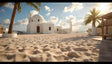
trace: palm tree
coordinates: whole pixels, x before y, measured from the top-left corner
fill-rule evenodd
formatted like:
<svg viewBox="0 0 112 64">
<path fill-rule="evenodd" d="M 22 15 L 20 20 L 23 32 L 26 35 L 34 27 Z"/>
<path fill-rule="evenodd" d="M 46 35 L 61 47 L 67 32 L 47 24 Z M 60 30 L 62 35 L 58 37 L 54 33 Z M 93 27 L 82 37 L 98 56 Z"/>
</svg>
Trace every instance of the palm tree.
<svg viewBox="0 0 112 64">
<path fill-rule="evenodd" d="M 101 28 L 102 26 L 101 22 L 97 27 L 97 28 Z"/>
<path fill-rule="evenodd" d="M 96 24 L 94 23 L 98 22 L 100 25 L 100 19 L 101 21 L 100 15 L 99 15 L 101 11 L 100 10 L 96 10 L 94 7 L 91 11 L 90 9 L 90 14 L 87 14 L 84 21 L 85 25 L 87 25 L 92 22 L 92 35 L 97 35 L 97 33 Z"/>
<path fill-rule="evenodd" d="M 13 31 L 13 26 L 16 13 L 16 10 L 18 10 L 20 14 L 21 10 L 21 3 L 19 2 L 15 2 L 14 5 L 13 13 L 12 14 L 11 21 L 9 25 L 9 29 L 8 33 L 12 33 Z M 41 5 L 40 1 L 39 3 L 27 2 L 26 3 L 26 4 L 31 6 L 37 9 L 37 11 L 40 11 L 39 7 L 37 5 L 41 6 Z M 6 4 L 7 4 L 7 2 L 5 3 L 0 3 L 0 7 Z"/>
</svg>

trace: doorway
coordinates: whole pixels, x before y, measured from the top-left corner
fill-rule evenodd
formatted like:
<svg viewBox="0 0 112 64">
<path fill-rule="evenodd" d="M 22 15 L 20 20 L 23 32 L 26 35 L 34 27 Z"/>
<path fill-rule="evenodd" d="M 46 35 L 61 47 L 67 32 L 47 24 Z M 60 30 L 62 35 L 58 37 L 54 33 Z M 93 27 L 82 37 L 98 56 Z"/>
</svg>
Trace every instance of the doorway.
<svg viewBox="0 0 112 64">
<path fill-rule="evenodd" d="M 40 26 L 37 26 L 37 33 L 40 33 Z"/>
</svg>

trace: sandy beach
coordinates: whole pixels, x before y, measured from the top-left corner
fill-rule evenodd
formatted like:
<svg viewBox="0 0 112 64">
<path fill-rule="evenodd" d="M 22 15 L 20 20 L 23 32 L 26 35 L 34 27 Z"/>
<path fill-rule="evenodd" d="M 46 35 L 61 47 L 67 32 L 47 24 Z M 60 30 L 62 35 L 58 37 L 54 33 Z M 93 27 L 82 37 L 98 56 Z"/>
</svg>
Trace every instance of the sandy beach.
<svg viewBox="0 0 112 64">
<path fill-rule="evenodd" d="M 32 34 L 18 35 L 18 37 L 14 38 L 0 38 L 0 62 L 98 62 L 99 60 L 99 52 L 100 54 L 99 50 L 98 45 L 101 44 L 101 36 L 88 36 L 88 34 L 86 33 L 75 33 L 71 34 Z"/>
</svg>

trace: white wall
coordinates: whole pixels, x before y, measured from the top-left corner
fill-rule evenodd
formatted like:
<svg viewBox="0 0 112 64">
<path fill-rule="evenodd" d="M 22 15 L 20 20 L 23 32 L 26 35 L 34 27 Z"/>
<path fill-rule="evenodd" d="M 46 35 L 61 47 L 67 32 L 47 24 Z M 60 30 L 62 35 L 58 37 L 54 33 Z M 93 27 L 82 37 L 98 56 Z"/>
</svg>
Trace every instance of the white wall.
<svg viewBox="0 0 112 64">
<path fill-rule="evenodd" d="M 54 33 L 54 24 L 48 23 L 44 23 L 42 24 L 43 26 L 43 33 L 45 34 L 49 34 Z M 51 27 L 51 30 L 49 30 L 49 27 Z"/>
<path fill-rule="evenodd" d="M 54 29 L 54 33 L 62 33 L 62 27 L 60 26 L 55 26 Z M 58 32 L 57 30 L 58 28 Z"/>
<path fill-rule="evenodd" d="M 37 33 L 37 26 L 41 27 L 40 28 L 40 33 L 42 33 L 42 28 L 43 30 L 42 25 L 41 23 L 33 23 L 30 28 L 30 33 Z"/>
<path fill-rule="evenodd" d="M 40 33 L 43 33 L 43 25 L 42 25 L 45 21 L 43 17 L 42 16 L 38 14 L 39 15 L 35 15 L 31 17 L 29 17 L 29 22 L 27 28 L 27 32 L 33 34 L 37 33 L 37 26 L 41 27 L 40 28 Z M 38 22 L 38 20 L 39 20 L 39 21 Z"/>
<path fill-rule="evenodd" d="M 72 22 L 69 22 L 69 27 L 70 31 L 68 32 L 72 33 Z"/>
</svg>

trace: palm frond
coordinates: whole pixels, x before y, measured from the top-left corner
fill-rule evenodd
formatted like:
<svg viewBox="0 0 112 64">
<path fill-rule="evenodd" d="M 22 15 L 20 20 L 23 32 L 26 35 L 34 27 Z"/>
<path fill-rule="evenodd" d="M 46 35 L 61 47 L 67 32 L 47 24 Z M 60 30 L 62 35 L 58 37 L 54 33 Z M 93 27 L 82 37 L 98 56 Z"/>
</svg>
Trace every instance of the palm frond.
<svg viewBox="0 0 112 64">
<path fill-rule="evenodd" d="M 21 11 L 21 3 L 19 2 L 18 6 L 17 10 L 18 8 L 19 14 Z"/>
<path fill-rule="evenodd" d="M 40 2 L 36 2 L 37 5 L 41 6 L 41 3 Z"/>
<path fill-rule="evenodd" d="M 101 20 L 101 16 L 99 15 L 101 11 L 100 10 L 96 10 L 96 8 L 94 8 L 91 10 L 90 11 L 91 15 L 90 13 L 91 17 L 92 26 L 95 26 L 95 23 L 100 21 L 98 20 Z M 84 24 L 87 24 L 89 23 L 89 21 L 89 19 L 86 19 L 86 21 L 88 21 L 87 23 Z M 89 18 L 89 17 L 88 16 L 88 18 Z"/>
<path fill-rule="evenodd" d="M 101 24 L 99 20 L 95 20 L 100 24 Z"/>
<path fill-rule="evenodd" d="M 37 11 L 40 11 L 39 7 L 37 6 L 32 2 L 27 2 L 26 4 L 31 6 L 37 9 Z"/>
<path fill-rule="evenodd" d="M 102 17 L 98 16 L 94 19 L 101 20 L 101 18 Z"/>
<path fill-rule="evenodd" d="M 85 25 L 89 24 L 90 22 L 91 24 L 91 15 L 86 15 L 86 17 L 84 21 Z"/>
<path fill-rule="evenodd" d="M 102 26 L 101 22 L 97 27 L 97 28 L 101 28 Z"/>
<path fill-rule="evenodd" d="M 95 8 L 92 10 L 90 10 L 91 15 L 94 20 L 95 16 Z"/>
<path fill-rule="evenodd" d="M 96 10 L 95 15 L 96 16 L 98 16 L 99 15 L 101 11 L 100 10 Z"/>
</svg>

